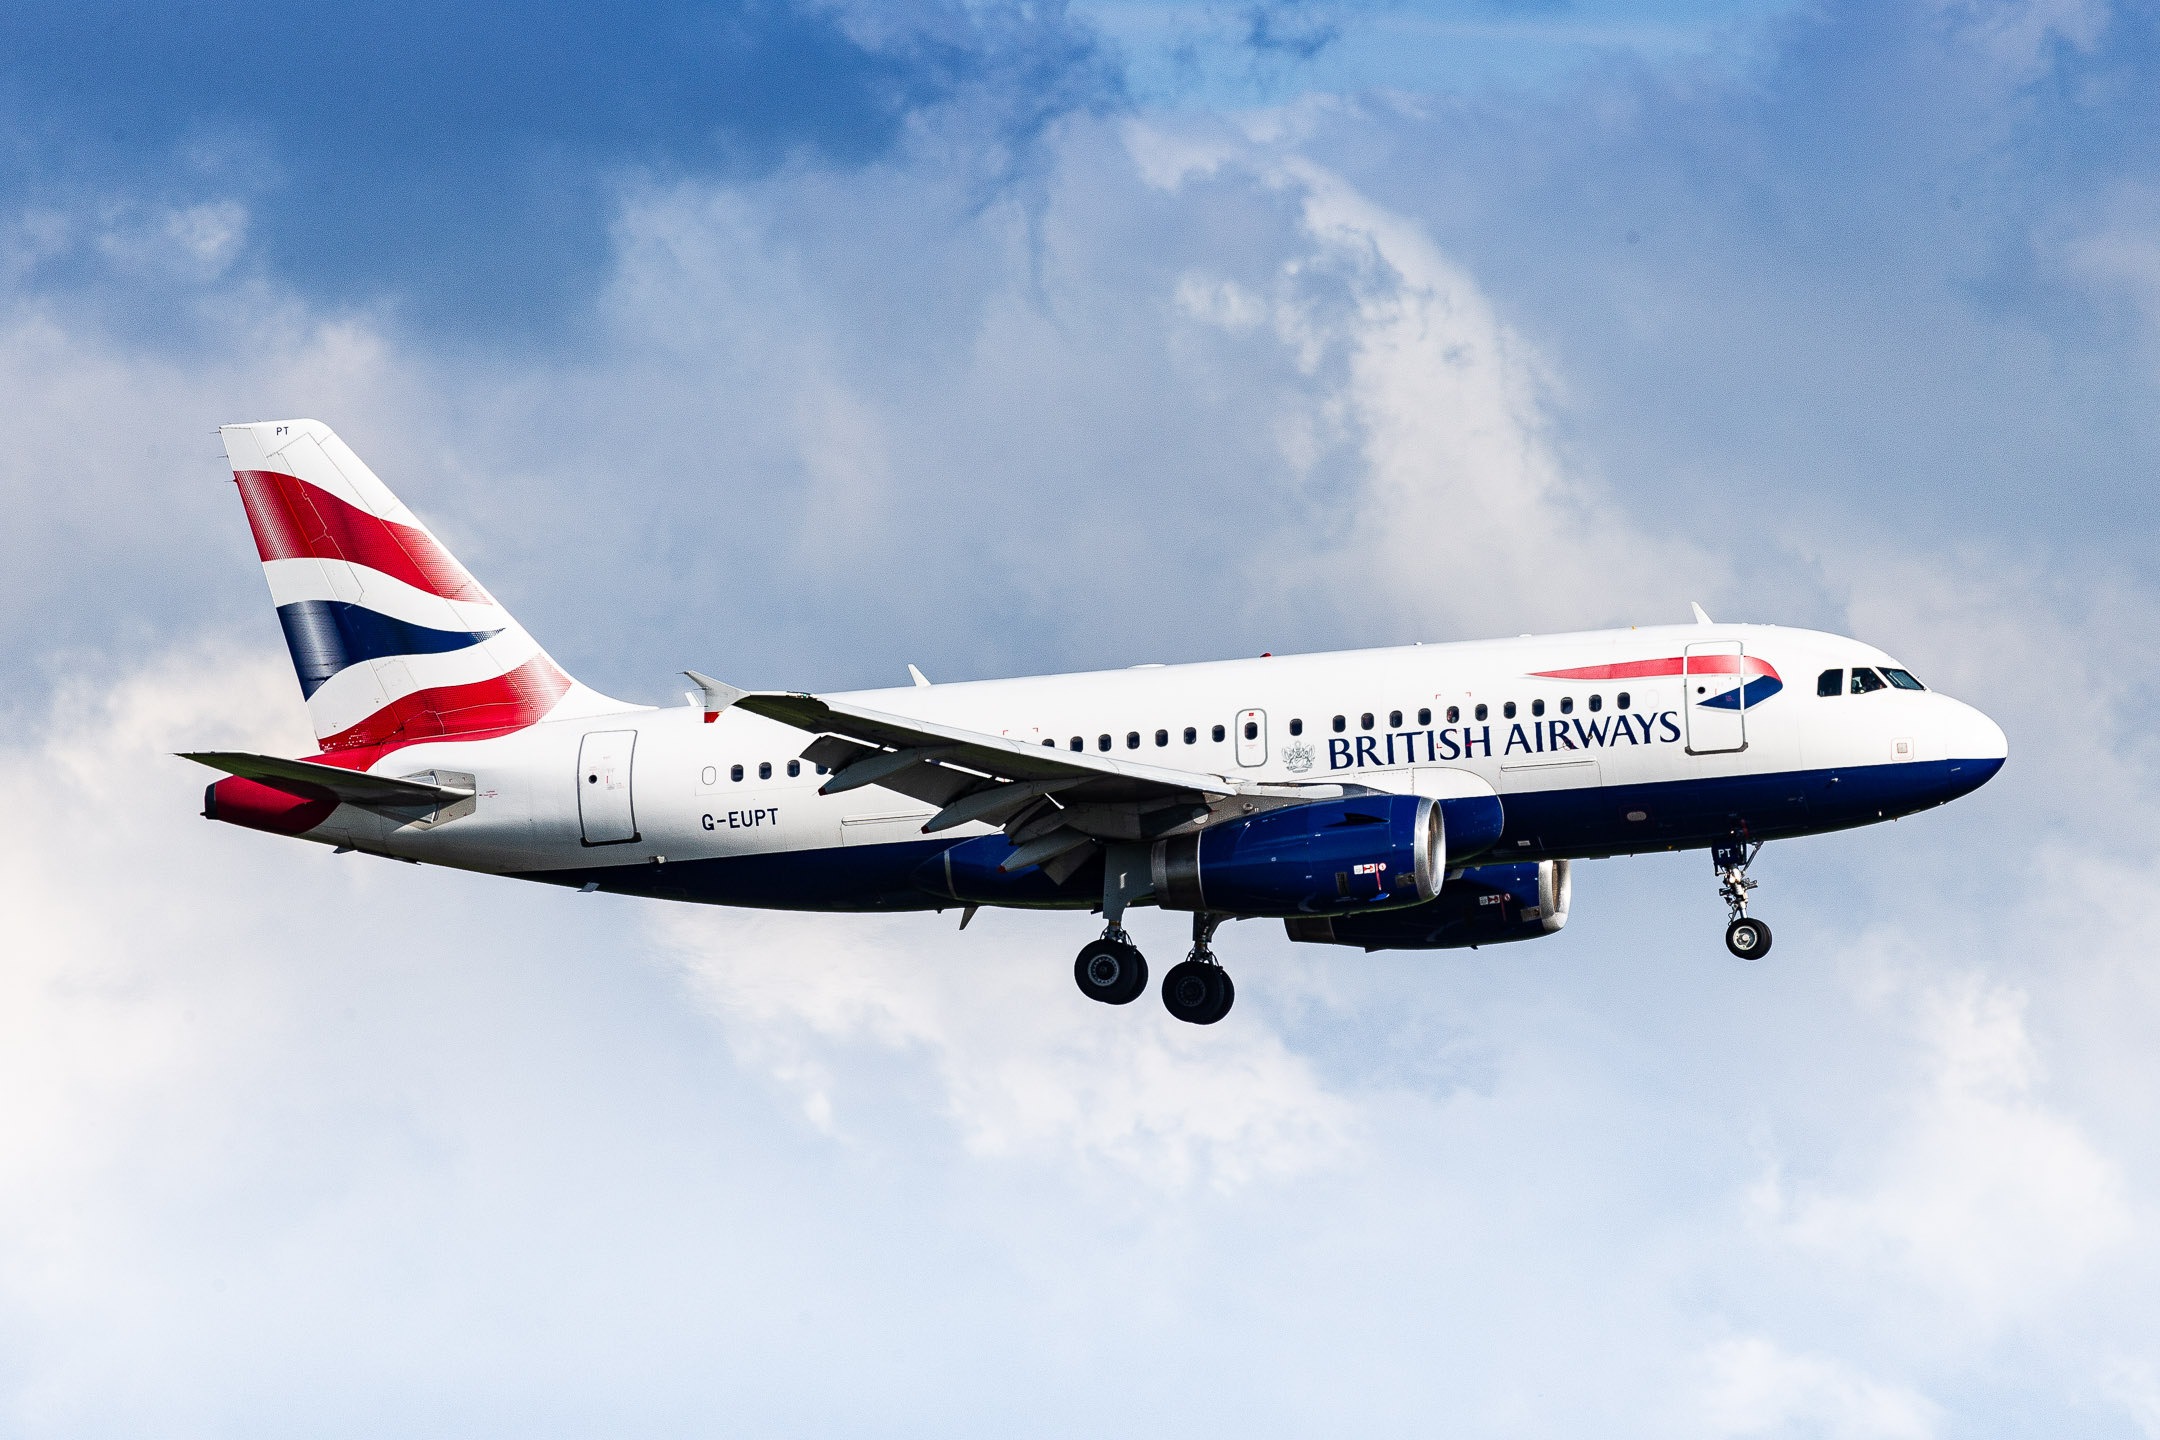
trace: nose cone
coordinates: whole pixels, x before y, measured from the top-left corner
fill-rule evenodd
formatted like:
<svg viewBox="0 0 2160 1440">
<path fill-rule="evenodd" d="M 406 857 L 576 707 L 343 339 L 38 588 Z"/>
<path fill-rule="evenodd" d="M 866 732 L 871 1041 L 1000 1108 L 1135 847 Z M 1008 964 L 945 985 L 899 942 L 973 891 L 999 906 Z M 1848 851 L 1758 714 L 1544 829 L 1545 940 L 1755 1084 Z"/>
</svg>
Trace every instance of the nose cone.
<svg viewBox="0 0 2160 1440">
<path fill-rule="evenodd" d="M 1944 721 L 1944 753 L 1951 768 L 1957 794 L 1967 793 L 1985 783 L 1999 771 L 2007 758 L 2007 739 L 2001 727 L 1982 712 L 1961 702 L 1948 699 L 1949 712 Z"/>
</svg>

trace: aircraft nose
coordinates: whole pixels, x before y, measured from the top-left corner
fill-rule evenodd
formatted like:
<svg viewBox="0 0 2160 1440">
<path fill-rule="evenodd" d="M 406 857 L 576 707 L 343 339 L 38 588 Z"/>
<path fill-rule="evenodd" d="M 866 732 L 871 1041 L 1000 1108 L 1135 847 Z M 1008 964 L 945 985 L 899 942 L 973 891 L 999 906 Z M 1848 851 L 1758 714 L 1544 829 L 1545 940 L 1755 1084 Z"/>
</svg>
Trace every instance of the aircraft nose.
<svg viewBox="0 0 2160 1440">
<path fill-rule="evenodd" d="M 2007 759 L 2007 738 L 1999 725 L 1974 707 L 1952 700 L 1943 728 L 1944 752 L 1950 767 L 1948 799 L 1969 793 L 1994 777 Z"/>
<path fill-rule="evenodd" d="M 1951 701 L 1952 710 L 1945 723 L 1945 753 L 1951 759 L 2002 762 L 2007 758 L 2007 737 L 1999 725 L 1982 712 L 1961 702 Z"/>
</svg>

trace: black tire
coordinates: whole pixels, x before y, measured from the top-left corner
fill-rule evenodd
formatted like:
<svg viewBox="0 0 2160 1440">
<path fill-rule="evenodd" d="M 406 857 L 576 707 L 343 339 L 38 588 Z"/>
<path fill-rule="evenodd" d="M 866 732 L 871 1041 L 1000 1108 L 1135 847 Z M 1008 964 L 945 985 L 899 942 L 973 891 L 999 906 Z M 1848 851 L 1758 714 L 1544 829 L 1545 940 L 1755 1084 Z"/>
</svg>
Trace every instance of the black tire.
<svg viewBox="0 0 2160 1440">
<path fill-rule="evenodd" d="M 1734 956 L 1746 960 L 1757 960 L 1768 954 L 1772 944 L 1772 932 L 1766 922 L 1750 917 L 1744 917 L 1733 921 L 1728 927 L 1725 940 L 1728 949 Z"/>
<path fill-rule="evenodd" d="M 1221 967 L 1194 960 L 1187 960 L 1171 968 L 1164 978 L 1160 993 L 1165 1007 L 1174 1018 L 1189 1024 L 1206 1025 L 1216 1023 L 1227 1013 L 1234 998 L 1234 990 Z"/>
<path fill-rule="evenodd" d="M 1209 1018 L 1201 1023 L 1214 1024 L 1227 1016 L 1235 1001 L 1235 989 L 1229 974 L 1221 965 L 1207 967 L 1213 971 L 1217 984 L 1218 994 Z"/>
<path fill-rule="evenodd" d="M 1147 989 L 1148 973 L 1144 958 L 1135 946 L 1107 939 L 1099 939 L 1083 947 L 1076 959 L 1074 973 L 1076 983 L 1084 995 L 1101 1003 L 1120 1005 L 1130 1003 Z"/>
</svg>

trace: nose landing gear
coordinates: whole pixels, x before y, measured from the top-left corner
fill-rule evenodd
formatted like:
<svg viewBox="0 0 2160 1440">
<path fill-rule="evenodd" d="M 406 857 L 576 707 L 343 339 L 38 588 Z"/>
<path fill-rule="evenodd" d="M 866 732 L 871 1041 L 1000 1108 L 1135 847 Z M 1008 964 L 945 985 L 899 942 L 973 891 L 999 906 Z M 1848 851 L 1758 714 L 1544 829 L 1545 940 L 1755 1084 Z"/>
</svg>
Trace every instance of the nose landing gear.
<svg viewBox="0 0 2160 1440">
<path fill-rule="evenodd" d="M 1726 947 L 1737 959 L 1754 960 L 1768 954 L 1772 943 L 1772 931 L 1766 923 L 1747 915 L 1747 894 L 1760 883 L 1747 877 L 1746 871 L 1762 847 L 1762 842 L 1749 843 L 1743 840 L 1716 845 L 1712 851 L 1713 866 L 1720 879 L 1719 895 L 1726 903 L 1731 917 L 1725 936 Z"/>
<path fill-rule="evenodd" d="M 1209 947 L 1212 937 L 1223 917 L 1205 912 L 1195 913 L 1193 924 L 1194 944 L 1186 959 L 1166 973 L 1161 992 L 1165 1007 L 1173 1017 L 1190 1024 L 1210 1025 L 1222 1019 L 1233 1006 L 1235 995 L 1234 984 Z"/>
</svg>

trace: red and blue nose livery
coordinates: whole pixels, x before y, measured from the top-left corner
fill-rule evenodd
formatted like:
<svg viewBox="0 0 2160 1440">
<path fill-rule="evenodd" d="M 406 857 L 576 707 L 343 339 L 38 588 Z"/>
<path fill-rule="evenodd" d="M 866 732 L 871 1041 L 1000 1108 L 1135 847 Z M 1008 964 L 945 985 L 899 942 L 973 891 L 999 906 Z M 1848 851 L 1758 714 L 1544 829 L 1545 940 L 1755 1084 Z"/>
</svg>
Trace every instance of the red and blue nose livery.
<svg viewBox="0 0 2160 1440">
<path fill-rule="evenodd" d="M 1530 673 L 1536 678 L 1578 681 L 1608 681 L 1676 677 L 1721 676 L 1719 685 L 1707 687 L 1713 692 L 1693 702 L 1704 709 L 1749 710 L 1782 691 L 1783 683 L 1775 668 L 1758 656 L 1727 653 L 1703 653 Z M 1724 684 L 1722 677 L 1745 676 L 1741 684 Z"/>
<path fill-rule="evenodd" d="M 316 421 L 227 426 L 222 434 L 317 738 L 324 752 L 374 751 L 430 739 L 503 733 L 534 724 L 556 710 L 577 686 L 338 436 Z"/>
</svg>

